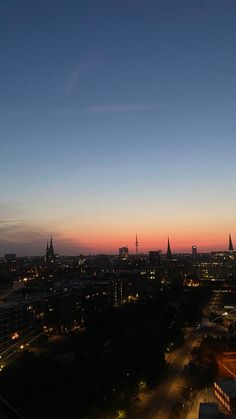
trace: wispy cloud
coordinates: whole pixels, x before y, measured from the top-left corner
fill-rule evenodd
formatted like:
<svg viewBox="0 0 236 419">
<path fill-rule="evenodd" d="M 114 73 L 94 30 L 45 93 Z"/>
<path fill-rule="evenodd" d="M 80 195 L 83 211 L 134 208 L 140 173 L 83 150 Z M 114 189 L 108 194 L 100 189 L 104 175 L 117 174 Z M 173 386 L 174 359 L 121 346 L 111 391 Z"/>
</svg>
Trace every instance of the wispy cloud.
<svg viewBox="0 0 236 419">
<path fill-rule="evenodd" d="M 70 95 L 76 88 L 81 77 L 86 74 L 95 67 L 98 63 L 98 54 L 94 54 L 92 55 L 82 62 L 78 62 L 70 73 L 66 81 L 64 86 L 64 90 L 67 95 Z"/>
<path fill-rule="evenodd" d="M 31 255 L 45 255 L 46 243 L 52 233 L 45 229 L 23 223 L 18 224 L 9 224 L 3 227 L 0 225 L 0 254 L 9 253 L 15 253 L 19 256 Z M 91 249 L 70 237 L 65 237 L 60 234 L 53 234 L 53 236 L 55 251 L 60 254 L 69 254 L 90 253 Z"/>
<path fill-rule="evenodd" d="M 7 219 L 3 218 L 0 218 L 0 225 L 3 224 L 1 225 L 6 225 L 13 224 L 21 222 L 20 221 L 19 219 L 14 219 L 8 218 L 10 219 L 5 218 Z"/>
<path fill-rule="evenodd" d="M 92 106 L 87 109 L 87 112 L 98 113 L 108 113 L 125 112 L 142 111 L 146 111 L 155 110 L 157 106 L 145 104 L 136 105 L 134 104 L 130 104 L 126 105 L 124 104 L 122 105 L 98 105 Z"/>
<path fill-rule="evenodd" d="M 0 116 L 4 118 L 24 118 L 29 116 L 30 112 L 26 111 L 20 111 L 16 110 L 18 111 L 13 111 L 0 113 Z"/>
<path fill-rule="evenodd" d="M 63 108 L 57 108 L 59 109 L 55 109 L 54 113 L 57 115 L 64 116 L 76 114 L 80 112 L 80 110 L 79 109 L 75 109 L 67 108 L 69 109 Z"/>
<path fill-rule="evenodd" d="M 27 215 L 17 203 L 0 203 L 0 255 L 7 253 L 15 253 L 19 256 L 30 255 L 44 255 L 46 243 L 51 234 L 53 234 L 56 251 L 60 254 L 79 254 L 80 252 L 89 253 L 90 249 L 86 247 L 80 242 L 71 237 L 66 233 L 58 233 L 55 225 L 53 231 L 49 231 L 45 226 L 35 225 L 27 222 Z M 56 230 L 55 234 L 52 233 Z"/>
<path fill-rule="evenodd" d="M 12 222 L 19 221 L 19 215 L 21 218 L 24 213 L 25 215 L 25 211 L 21 206 L 21 205 L 16 202 L 4 202 L 0 203 L 0 222 L 9 222 L 14 221 Z"/>
</svg>

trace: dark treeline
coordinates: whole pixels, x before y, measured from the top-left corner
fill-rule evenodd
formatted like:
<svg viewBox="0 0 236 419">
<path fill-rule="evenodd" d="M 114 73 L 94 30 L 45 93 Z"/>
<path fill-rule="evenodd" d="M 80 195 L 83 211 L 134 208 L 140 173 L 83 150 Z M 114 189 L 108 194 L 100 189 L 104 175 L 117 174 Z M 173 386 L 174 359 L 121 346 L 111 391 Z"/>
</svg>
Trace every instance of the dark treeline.
<svg viewBox="0 0 236 419">
<path fill-rule="evenodd" d="M 116 417 L 116 412 L 121 409 L 127 411 L 131 401 L 138 393 L 140 386 L 144 385 L 150 388 L 158 383 L 165 371 L 165 352 L 167 347 L 171 342 L 173 348 L 183 342 L 182 327 L 188 323 L 192 324 L 201 318 L 201 309 L 209 295 L 208 289 L 200 288 L 186 291 L 182 286 L 174 284 L 168 289 L 156 292 L 154 296 L 138 302 L 124 305 L 118 308 L 105 308 L 87 321 L 85 332 L 70 336 L 59 345 L 52 345 L 51 349 L 41 354 L 35 351 L 24 352 L 16 360 L 3 371 L 0 379 L 1 393 L 26 419 L 49 419 L 95 418 Z"/>
</svg>

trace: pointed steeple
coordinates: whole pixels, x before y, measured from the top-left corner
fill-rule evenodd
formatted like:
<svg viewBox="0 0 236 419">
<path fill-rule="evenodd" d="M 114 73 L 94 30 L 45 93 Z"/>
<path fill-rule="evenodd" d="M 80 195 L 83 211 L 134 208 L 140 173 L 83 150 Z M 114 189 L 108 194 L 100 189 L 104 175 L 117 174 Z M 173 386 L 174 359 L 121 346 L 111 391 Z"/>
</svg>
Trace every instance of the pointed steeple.
<svg viewBox="0 0 236 419">
<path fill-rule="evenodd" d="M 56 260 L 56 256 L 54 252 L 54 250 L 52 236 L 51 237 L 49 242 L 47 242 L 46 254 L 46 258 L 45 256 L 46 263 L 48 267 L 53 266 L 52 264 L 55 264 Z"/>
<path fill-rule="evenodd" d="M 137 232 L 136 235 L 135 245 L 136 249 L 136 257 L 138 254 L 138 241 Z"/>
<path fill-rule="evenodd" d="M 228 250 L 230 251 L 234 251 L 234 249 L 232 241 L 231 234 L 229 234 L 229 245 Z"/>
<path fill-rule="evenodd" d="M 168 236 L 167 250 L 167 259 L 171 259 L 172 255 L 170 244 L 170 241 Z"/>
<path fill-rule="evenodd" d="M 49 247 L 48 242 L 47 240 L 46 253 L 45 258 L 46 264 L 48 261 Z"/>
</svg>

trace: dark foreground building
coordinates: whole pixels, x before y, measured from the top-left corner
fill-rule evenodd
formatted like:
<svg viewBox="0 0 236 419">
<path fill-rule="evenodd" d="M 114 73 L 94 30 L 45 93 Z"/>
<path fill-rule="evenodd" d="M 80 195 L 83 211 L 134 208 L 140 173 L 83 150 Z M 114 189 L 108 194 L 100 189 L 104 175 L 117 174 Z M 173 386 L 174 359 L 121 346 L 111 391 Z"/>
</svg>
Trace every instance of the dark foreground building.
<svg viewBox="0 0 236 419">
<path fill-rule="evenodd" d="M 234 414 L 236 411 L 236 381 L 229 379 L 221 379 L 223 380 L 216 381 L 214 384 L 214 392 L 216 397 L 224 407 L 230 414 Z"/>
<path fill-rule="evenodd" d="M 198 419 L 216 419 L 220 418 L 217 403 L 200 403 L 199 408 L 199 412 Z"/>
</svg>

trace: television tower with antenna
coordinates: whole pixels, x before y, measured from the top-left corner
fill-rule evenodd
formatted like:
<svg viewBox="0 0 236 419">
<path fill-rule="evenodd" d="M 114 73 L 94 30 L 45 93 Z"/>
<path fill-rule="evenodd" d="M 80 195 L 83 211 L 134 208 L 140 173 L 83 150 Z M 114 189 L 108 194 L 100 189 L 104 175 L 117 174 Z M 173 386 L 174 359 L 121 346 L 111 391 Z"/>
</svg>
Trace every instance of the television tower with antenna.
<svg viewBox="0 0 236 419">
<path fill-rule="evenodd" d="M 136 256 L 138 256 L 138 245 L 139 245 L 138 241 L 137 232 L 136 235 L 135 245 L 136 249 Z"/>
</svg>

